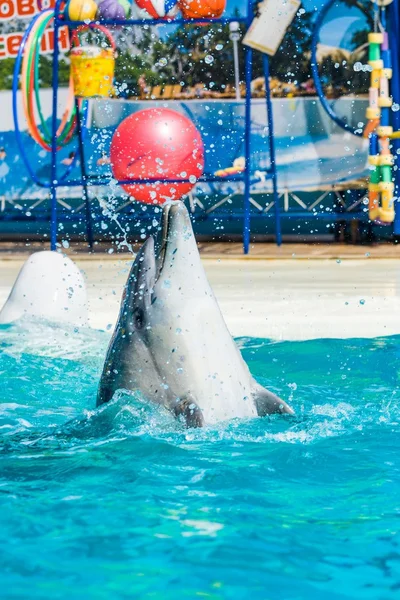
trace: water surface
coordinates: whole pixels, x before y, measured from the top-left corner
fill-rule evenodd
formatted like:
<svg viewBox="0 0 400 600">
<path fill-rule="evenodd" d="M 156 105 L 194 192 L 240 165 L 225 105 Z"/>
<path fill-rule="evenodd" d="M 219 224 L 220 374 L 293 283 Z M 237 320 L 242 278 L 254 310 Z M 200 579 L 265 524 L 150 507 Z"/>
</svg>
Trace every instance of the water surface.
<svg viewBox="0 0 400 600">
<path fill-rule="evenodd" d="M 166 413 L 125 394 L 102 410 L 94 410 L 96 390 L 109 334 L 86 330 L 61 330 L 38 323 L 0 327 L 0 527 L 2 546 L 1 590 L 3 599 L 116 599 L 147 598 L 274 599 L 285 600 L 357 598 L 398 599 L 400 592 L 400 487 L 399 483 L 400 407 L 398 395 L 400 336 L 366 340 L 323 340 L 275 343 L 257 338 L 237 340 L 255 377 L 293 404 L 297 416 L 234 421 L 202 430 L 186 430 Z"/>
</svg>

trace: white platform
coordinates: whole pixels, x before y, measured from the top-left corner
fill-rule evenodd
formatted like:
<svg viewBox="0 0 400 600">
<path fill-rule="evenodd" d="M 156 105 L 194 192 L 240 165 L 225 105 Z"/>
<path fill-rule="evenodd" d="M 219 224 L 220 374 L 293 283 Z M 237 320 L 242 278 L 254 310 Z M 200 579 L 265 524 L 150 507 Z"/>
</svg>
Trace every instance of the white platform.
<svg viewBox="0 0 400 600">
<path fill-rule="evenodd" d="M 400 334 L 400 260 L 374 260 L 366 258 L 363 260 L 345 260 L 341 262 L 334 260 L 260 260 L 254 261 L 205 259 L 204 264 L 228 325 L 233 335 L 269 338 L 280 340 L 299 340 L 326 337 L 373 337 L 385 335 Z M 92 327 L 104 329 L 109 325 L 113 326 L 117 317 L 122 287 L 127 278 L 129 263 L 125 260 L 105 260 L 102 265 L 99 260 L 84 260 L 74 259 L 86 275 L 90 305 L 90 322 Z M 0 260 L 0 306 L 4 303 L 22 263 L 22 259 Z"/>
</svg>

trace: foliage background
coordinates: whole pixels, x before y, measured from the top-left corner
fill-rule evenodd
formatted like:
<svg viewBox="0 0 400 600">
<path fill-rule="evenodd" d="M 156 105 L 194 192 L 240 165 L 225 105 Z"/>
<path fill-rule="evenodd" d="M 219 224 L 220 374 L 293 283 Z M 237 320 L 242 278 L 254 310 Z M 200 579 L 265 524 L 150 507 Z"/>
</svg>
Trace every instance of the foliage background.
<svg viewBox="0 0 400 600">
<path fill-rule="evenodd" d="M 183 27 L 144 27 L 120 28 L 113 31 L 119 49 L 115 76 L 116 88 L 122 96 L 138 95 L 137 80 L 143 73 L 149 86 L 167 83 L 180 83 L 185 87 L 201 83 L 216 91 L 222 91 L 227 84 L 232 84 L 234 80 L 232 42 L 229 38 L 229 25 L 212 24 L 206 27 L 190 25 Z M 312 21 L 317 11 L 301 9 L 287 33 L 279 50 L 271 62 L 271 76 L 285 82 L 299 86 L 310 78 L 310 44 Z M 334 55 L 323 57 L 320 67 L 324 82 L 336 88 L 342 93 L 366 91 L 366 74 L 354 72 L 354 61 L 349 60 L 347 55 L 339 50 Z M 0 89 L 11 89 L 14 59 L 0 60 Z M 51 87 L 52 75 L 52 60 L 50 55 L 41 57 L 40 78 L 42 87 Z M 69 76 L 69 56 L 61 56 L 59 85 L 67 85 Z M 254 52 L 253 79 L 262 75 L 262 58 L 260 53 Z M 366 41 L 367 29 L 353 33 L 353 49 Z M 350 6 L 357 4 L 368 9 L 369 0 L 341 0 Z M 239 43 L 241 79 L 244 80 L 244 47 Z M 7 31 L 23 29 L 27 22 L 18 21 L 6 26 Z M 0 30 L 5 30 L 4 24 Z"/>
</svg>

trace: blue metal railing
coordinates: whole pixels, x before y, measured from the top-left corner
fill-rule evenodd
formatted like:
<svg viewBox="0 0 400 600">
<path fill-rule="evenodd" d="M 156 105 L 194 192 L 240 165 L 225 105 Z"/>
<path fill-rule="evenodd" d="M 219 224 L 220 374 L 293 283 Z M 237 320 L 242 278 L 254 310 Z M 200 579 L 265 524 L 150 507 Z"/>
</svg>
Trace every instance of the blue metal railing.
<svg viewBox="0 0 400 600">
<path fill-rule="evenodd" d="M 61 186 L 83 186 L 86 207 L 87 235 L 90 246 L 93 241 L 90 204 L 88 192 L 88 185 L 108 185 L 114 179 L 87 174 L 84 156 L 84 147 L 82 141 L 83 130 L 79 108 L 76 104 L 78 148 L 74 158 L 74 162 L 79 154 L 80 159 L 81 177 L 77 180 L 67 180 L 73 164 L 58 178 L 57 151 L 57 119 L 59 56 L 58 43 L 54 44 L 52 80 L 53 88 L 51 126 L 51 181 L 41 181 L 33 171 L 25 151 L 18 120 L 17 105 L 18 80 L 26 41 L 37 18 L 36 16 L 25 33 L 17 56 L 13 81 L 13 108 L 15 129 L 19 148 L 31 179 L 39 186 L 49 188 L 51 203 L 51 248 L 55 250 L 57 241 L 57 188 Z M 251 90 L 252 68 L 252 49 L 245 47 L 245 81 L 246 85 L 245 106 L 245 170 L 242 175 L 226 178 L 204 176 L 198 179 L 209 183 L 235 181 L 244 181 L 243 232 L 243 253 L 249 253 L 251 229 L 250 195 L 252 182 L 250 165 L 251 161 Z M 216 19 L 156 19 L 100 20 L 101 24 L 106 26 L 163 25 L 177 25 L 215 23 L 226 24 L 233 22 L 239 22 L 249 26 L 253 19 L 253 0 L 247 0 L 247 11 L 245 17 L 224 17 Z M 264 60 L 268 122 L 268 137 L 271 160 L 271 165 L 265 174 L 273 179 L 273 191 L 275 198 L 276 222 L 276 242 L 281 244 L 279 204 L 277 190 L 277 178 L 275 158 L 275 144 L 273 134 L 273 126 L 272 107 L 269 86 L 269 69 L 268 56 Z M 66 20 L 60 16 L 60 7 L 63 0 L 56 0 L 54 11 L 54 40 L 58 40 L 60 26 L 77 27 L 88 23 Z M 154 179 L 131 180 L 117 181 L 118 184 L 151 183 Z M 188 182 L 186 179 L 160 179 L 156 180 L 168 183 Z"/>
<path fill-rule="evenodd" d="M 269 59 L 267 55 L 263 55 L 263 67 L 265 78 L 268 136 L 267 135 L 268 157 L 267 166 L 262 169 L 266 179 L 271 179 L 274 207 L 274 211 L 266 213 L 254 211 L 251 206 L 251 188 L 257 181 L 254 177 L 254 158 L 252 154 L 251 127 L 251 87 L 253 50 L 245 47 L 245 81 L 246 85 L 244 131 L 244 151 L 246 168 L 243 174 L 227 177 L 217 177 L 205 174 L 197 182 L 213 183 L 244 182 L 243 205 L 243 212 L 218 213 L 218 219 L 229 221 L 240 219 L 242 223 L 244 253 L 249 253 L 252 219 L 269 218 L 274 217 L 275 234 L 277 245 L 282 243 L 281 223 L 283 219 L 295 219 L 347 220 L 354 218 L 368 218 L 363 211 L 361 214 L 313 211 L 292 211 L 281 213 L 278 195 L 278 188 L 272 103 L 269 85 Z M 49 189 L 51 200 L 51 247 L 55 250 L 57 239 L 58 217 L 57 190 L 60 186 L 71 187 L 82 186 L 85 206 L 87 236 L 90 246 L 93 238 L 91 212 L 88 190 L 89 186 L 106 186 L 111 183 L 127 184 L 160 182 L 171 183 L 187 183 L 188 179 L 176 178 L 158 179 L 130 179 L 116 182 L 112 177 L 87 172 L 82 140 L 85 132 L 84 119 L 77 106 L 77 147 L 74 154 L 74 162 L 60 175 L 56 145 L 58 86 L 58 63 L 59 49 L 55 43 L 53 66 L 53 89 L 51 127 L 52 134 L 51 169 L 51 179 L 46 182 L 37 176 L 31 166 L 24 145 L 18 121 L 17 104 L 18 80 L 26 41 L 35 21 L 32 21 L 24 36 L 16 61 L 13 83 L 13 105 L 16 136 L 21 154 L 30 176 L 37 185 Z M 217 19 L 197 19 L 193 20 L 177 19 L 166 20 L 162 19 L 150 20 L 137 19 L 123 20 L 101 20 L 102 24 L 107 26 L 152 25 L 175 25 L 215 23 L 225 24 L 236 21 L 248 26 L 253 18 L 253 0 L 247 0 L 247 13 L 245 17 L 229 17 Z M 316 59 L 319 30 L 328 11 L 339 0 L 328 0 L 317 16 L 312 44 L 312 69 L 317 90 L 323 107 L 335 122 L 346 130 L 359 135 L 356 130 L 337 116 L 324 96 Z M 393 94 L 396 102 L 400 101 L 398 52 L 399 18 L 399 8 L 400 0 L 395 0 L 389 8 L 389 31 L 391 27 L 391 45 L 393 49 Z M 57 0 L 55 7 L 54 30 L 54 39 L 58 40 L 59 27 L 67 25 L 74 27 L 87 24 L 63 20 L 59 13 L 61 0 Z M 80 160 L 80 178 L 69 179 L 70 173 L 78 157 Z M 400 233 L 400 215 L 396 209 L 395 232 Z M 395 120 L 400 121 L 400 111 L 394 114 L 394 127 L 400 130 L 400 122 L 396 127 Z M 400 173 L 396 171 L 396 190 L 400 185 Z M 83 111 L 88 111 L 86 102 Z"/>
<path fill-rule="evenodd" d="M 325 96 L 318 68 L 317 57 L 317 49 L 319 41 L 319 36 L 321 27 L 328 12 L 334 5 L 338 3 L 338 0 L 328 0 L 320 10 L 314 25 L 312 38 L 311 59 L 311 67 L 316 90 L 320 101 L 324 109 L 332 120 L 345 130 L 357 136 L 362 136 L 363 132 L 358 128 L 354 128 L 338 116 L 330 105 Z M 394 103 L 400 103 L 400 62 L 399 58 L 400 48 L 399 40 L 400 32 L 400 0 L 394 0 L 387 6 L 388 16 L 384 10 L 383 15 L 388 28 L 390 46 L 391 50 L 392 66 L 391 93 Z M 393 228 L 394 235 L 400 235 L 400 203 L 398 199 L 400 192 L 400 171 L 397 167 L 393 172 L 395 187 L 395 218 Z M 394 131 L 400 131 L 400 111 L 391 111 L 391 121 Z M 364 12 L 369 22 L 373 22 L 366 7 L 354 0 L 354 5 Z M 397 152 L 400 148 L 400 141 L 396 139 L 392 140 L 394 157 L 398 156 Z M 378 4 L 369 8 L 374 10 L 378 10 Z"/>
</svg>

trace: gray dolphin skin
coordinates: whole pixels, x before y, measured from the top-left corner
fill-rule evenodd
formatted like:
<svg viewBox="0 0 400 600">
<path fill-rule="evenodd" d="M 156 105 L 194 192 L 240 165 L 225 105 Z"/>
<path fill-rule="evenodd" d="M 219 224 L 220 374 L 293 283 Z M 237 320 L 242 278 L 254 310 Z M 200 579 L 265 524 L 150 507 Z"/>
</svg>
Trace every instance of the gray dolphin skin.
<svg viewBox="0 0 400 600">
<path fill-rule="evenodd" d="M 137 255 L 124 289 L 119 317 L 108 350 L 98 391 L 97 406 L 110 401 L 117 389 L 138 390 L 148 400 L 163 405 L 176 416 L 184 419 L 190 428 L 239 417 L 253 417 L 276 413 L 294 414 L 292 409 L 282 400 L 258 384 L 253 378 L 228 330 L 203 268 L 200 258 L 189 215 L 183 202 L 166 204 L 163 209 L 163 226 L 160 250 L 156 257 L 153 237 L 148 238 Z"/>
</svg>

